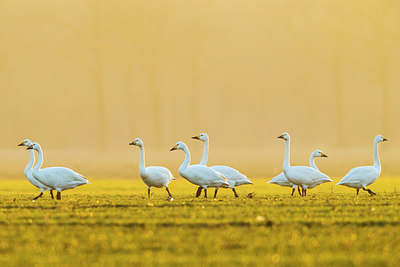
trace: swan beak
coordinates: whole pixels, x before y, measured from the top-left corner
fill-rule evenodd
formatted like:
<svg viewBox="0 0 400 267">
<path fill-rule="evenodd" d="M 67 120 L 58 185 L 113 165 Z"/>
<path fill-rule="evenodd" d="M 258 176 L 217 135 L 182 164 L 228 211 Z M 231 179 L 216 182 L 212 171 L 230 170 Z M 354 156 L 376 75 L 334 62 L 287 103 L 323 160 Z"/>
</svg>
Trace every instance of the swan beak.
<svg viewBox="0 0 400 267">
<path fill-rule="evenodd" d="M 133 142 L 129 143 L 129 145 L 136 145 L 136 141 L 131 141 Z"/>
<path fill-rule="evenodd" d="M 277 137 L 278 138 L 284 139 L 284 135 L 283 134 Z"/>
<path fill-rule="evenodd" d="M 171 151 L 177 150 L 177 145 L 174 146 L 174 147 L 169 150 Z"/>
<path fill-rule="evenodd" d="M 388 139 L 384 138 L 383 137 L 383 141 L 388 141 Z"/>
<path fill-rule="evenodd" d="M 193 136 L 192 139 L 195 139 L 200 140 L 200 135 L 196 136 Z"/>
<path fill-rule="evenodd" d="M 321 157 L 328 157 L 326 154 L 322 153 L 321 152 Z"/>
<path fill-rule="evenodd" d="M 27 146 L 26 150 L 30 150 L 33 149 L 33 145 L 32 145 L 28 147 Z"/>
<path fill-rule="evenodd" d="M 25 142 L 26 144 L 25 140 L 24 142 L 21 143 L 17 146 L 25 146 Z"/>
</svg>

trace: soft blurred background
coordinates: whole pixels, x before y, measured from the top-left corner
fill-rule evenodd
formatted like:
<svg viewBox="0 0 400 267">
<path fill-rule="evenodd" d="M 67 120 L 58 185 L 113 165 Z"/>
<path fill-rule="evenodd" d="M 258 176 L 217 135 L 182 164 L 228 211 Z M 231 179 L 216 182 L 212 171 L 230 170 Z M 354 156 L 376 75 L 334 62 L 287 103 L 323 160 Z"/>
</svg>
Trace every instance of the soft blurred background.
<svg viewBox="0 0 400 267">
<path fill-rule="evenodd" d="M 26 138 L 40 142 L 45 152 L 45 166 L 68 166 L 92 179 L 103 178 L 138 178 L 139 149 L 127 144 L 138 136 L 145 142 L 147 164 L 167 166 L 178 177 L 177 170 L 184 158 L 183 152 L 168 152 L 177 141 L 187 142 L 195 164 L 200 161 L 203 145 L 189 137 L 206 131 L 210 137 L 209 165 L 223 164 L 235 167 L 250 177 L 271 177 L 281 171 L 285 144 L 276 137 L 283 132 L 290 132 L 292 139 L 292 164 L 308 164 L 309 153 L 321 148 L 330 158 L 316 160 L 321 170 L 335 177 L 343 176 L 351 167 L 372 163 L 372 148 L 374 136 L 382 133 L 390 142 L 379 145 L 384 175 L 399 174 L 400 138 L 400 0 L 330 0 L 324 1 L 302 0 L 189 0 L 104 1 L 98 0 L 28 1 L 0 0 L 0 158 L 1 162 L 0 177 L 24 179 L 23 170 L 28 160 L 28 153 L 16 145 Z"/>
</svg>

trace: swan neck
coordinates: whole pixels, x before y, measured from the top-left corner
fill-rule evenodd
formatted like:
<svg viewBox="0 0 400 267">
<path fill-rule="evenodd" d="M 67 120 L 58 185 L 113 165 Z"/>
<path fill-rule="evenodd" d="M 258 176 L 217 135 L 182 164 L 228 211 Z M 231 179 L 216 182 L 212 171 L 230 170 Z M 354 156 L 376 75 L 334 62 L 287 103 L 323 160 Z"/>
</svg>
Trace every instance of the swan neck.
<svg viewBox="0 0 400 267">
<path fill-rule="evenodd" d="M 35 172 L 40 171 L 38 170 L 42 167 L 43 161 L 43 153 L 41 147 L 39 147 L 37 151 L 38 151 L 38 161 L 33 170 L 33 172 Z"/>
<path fill-rule="evenodd" d="M 188 168 L 188 167 L 190 163 L 190 153 L 187 147 L 184 147 L 183 150 L 185 154 L 185 159 L 179 168 L 180 171 L 185 169 Z"/>
<path fill-rule="evenodd" d="M 202 158 L 200 164 L 201 165 L 206 165 L 207 163 L 208 158 L 208 154 L 209 146 L 208 141 L 207 139 L 204 143 L 204 146 Z"/>
<path fill-rule="evenodd" d="M 285 140 L 285 153 L 283 166 L 283 170 L 286 170 L 289 166 L 290 168 L 290 140 Z"/>
<path fill-rule="evenodd" d="M 145 168 L 145 158 L 144 145 L 141 145 L 140 148 L 140 155 L 139 170 L 140 173 L 144 172 Z"/>
<path fill-rule="evenodd" d="M 310 157 L 309 162 L 310 166 L 315 169 L 318 170 L 317 166 L 316 165 L 314 159 L 315 161 L 315 156 L 313 153 Z"/>
<path fill-rule="evenodd" d="M 375 167 L 379 169 L 381 168 L 379 156 L 378 149 L 378 143 L 380 143 L 376 140 L 375 139 L 374 146 L 374 167 Z"/>
<path fill-rule="evenodd" d="M 34 151 L 32 150 L 29 151 L 30 156 L 29 161 L 25 169 L 25 174 L 28 171 L 32 170 L 32 168 L 34 164 Z"/>
</svg>

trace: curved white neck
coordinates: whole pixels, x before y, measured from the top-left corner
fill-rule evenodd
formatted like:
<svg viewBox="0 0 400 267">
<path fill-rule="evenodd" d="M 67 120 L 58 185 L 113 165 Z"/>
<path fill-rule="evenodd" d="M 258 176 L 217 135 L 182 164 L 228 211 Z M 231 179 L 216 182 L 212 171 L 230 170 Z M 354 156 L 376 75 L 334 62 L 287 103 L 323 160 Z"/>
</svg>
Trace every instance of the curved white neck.
<svg viewBox="0 0 400 267">
<path fill-rule="evenodd" d="M 31 171 L 34 163 L 35 158 L 34 157 L 34 151 L 32 150 L 29 151 L 30 157 L 29 161 L 24 171 L 25 175 L 26 175 L 27 172 Z"/>
<path fill-rule="evenodd" d="M 290 167 L 290 140 L 285 140 L 285 154 L 284 158 L 283 169 L 284 171 L 288 168 Z"/>
<path fill-rule="evenodd" d="M 185 159 L 179 168 L 179 172 L 180 172 L 185 169 L 188 168 L 188 167 L 190 163 L 190 153 L 187 147 L 184 147 L 183 150 L 185 154 Z"/>
<path fill-rule="evenodd" d="M 378 168 L 380 170 L 381 168 L 379 156 L 378 151 L 378 143 L 380 143 L 376 140 L 375 139 L 374 146 L 374 167 Z"/>
<path fill-rule="evenodd" d="M 36 173 L 38 172 L 41 167 L 43 163 L 43 153 L 41 148 L 40 145 L 37 151 L 38 151 L 38 161 L 34 168 L 33 167 L 33 172 Z"/>
<path fill-rule="evenodd" d="M 144 145 L 141 145 L 140 148 L 140 157 L 139 168 L 139 172 L 141 173 L 145 172 L 145 160 Z"/>
<path fill-rule="evenodd" d="M 209 148 L 208 141 L 207 139 L 204 143 L 204 148 L 202 158 L 200 162 L 200 165 L 205 165 L 207 164 L 208 156 L 208 150 Z"/>
<path fill-rule="evenodd" d="M 315 157 L 314 153 L 310 156 L 309 161 L 309 163 L 311 167 L 317 170 L 318 170 L 317 166 L 316 166 L 314 161 Z"/>
</svg>

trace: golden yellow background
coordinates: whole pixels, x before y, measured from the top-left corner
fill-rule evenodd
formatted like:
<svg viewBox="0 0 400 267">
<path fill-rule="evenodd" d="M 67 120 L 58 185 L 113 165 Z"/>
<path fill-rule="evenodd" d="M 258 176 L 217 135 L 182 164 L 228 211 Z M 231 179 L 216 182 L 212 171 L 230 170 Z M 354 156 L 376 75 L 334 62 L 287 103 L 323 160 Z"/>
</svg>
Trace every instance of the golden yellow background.
<svg viewBox="0 0 400 267">
<path fill-rule="evenodd" d="M 200 160 L 202 144 L 189 138 L 205 131 L 210 135 L 210 165 L 221 164 L 231 165 L 249 176 L 269 177 L 280 172 L 285 144 L 276 138 L 283 131 L 292 135 L 292 164 L 307 164 L 310 152 L 319 148 L 329 155 L 329 159 L 319 159 L 317 163 L 321 170 L 332 176 L 343 176 L 351 167 L 372 163 L 372 140 L 376 134 L 382 134 L 391 141 L 380 145 L 384 175 L 399 173 L 400 146 L 400 1 L 394 0 L 328 0 L 324 1 L 304 0 L 186 0 L 128 1 L 74 0 L 8 1 L 0 0 L 0 157 L 1 163 L 0 176 L 21 178 L 29 154 L 16 145 L 26 138 L 40 142 L 45 151 L 45 166 L 59 165 L 70 167 L 92 179 L 104 177 L 138 177 L 139 148 L 127 145 L 135 137 L 141 137 L 145 144 L 148 164 L 167 166 L 178 178 L 177 169 L 184 157 L 183 152 L 168 151 L 180 139 L 189 145 L 195 164 Z"/>
</svg>

